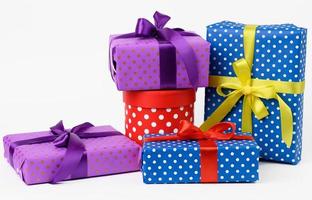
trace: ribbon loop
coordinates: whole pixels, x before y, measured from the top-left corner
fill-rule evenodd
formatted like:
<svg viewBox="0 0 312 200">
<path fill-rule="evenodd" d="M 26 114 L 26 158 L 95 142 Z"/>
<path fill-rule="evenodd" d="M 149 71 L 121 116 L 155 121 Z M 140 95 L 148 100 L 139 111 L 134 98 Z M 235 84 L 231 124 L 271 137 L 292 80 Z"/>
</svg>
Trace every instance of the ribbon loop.
<svg viewBox="0 0 312 200">
<path fill-rule="evenodd" d="M 201 130 L 188 121 L 184 120 L 181 120 L 179 126 L 179 132 L 177 134 L 178 137 L 185 139 L 202 139 L 203 137 Z"/>
<path fill-rule="evenodd" d="M 236 130 L 236 126 L 234 123 L 228 122 L 220 122 L 211 127 L 209 133 L 209 137 L 218 140 L 228 140 L 232 139 L 235 134 Z"/>
<path fill-rule="evenodd" d="M 80 137 L 80 133 L 82 133 L 86 131 L 88 131 L 86 130 L 92 127 L 94 127 L 94 125 L 89 122 L 85 122 L 72 128 L 70 132 L 78 134 Z"/>
<path fill-rule="evenodd" d="M 55 125 L 50 128 L 52 134 L 57 135 L 62 135 L 64 132 L 65 130 L 62 119 L 61 121 L 60 121 Z"/>
<path fill-rule="evenodd" d="M 234 71 L 238 78 L 241 83 L 242 86 L 246 86 L 246 85 L 250 86 L 251 82 L 251 77 L 250 66 L 247 62 L 246 59 L 243 58 L 238 60 L 233 63 L 233 67 Z"/>
<path fill-rule="evenodd" d="M 156 28 L 151 22 L 144 18 L 139 18 L 137 22 L 136 28 L 135 30 L 136 36 L 141 37 L 151 37 L 157 35 Z"/>
<path fill-rule="evenodd" d="M 155 23 L 156 28 L 160 29 L 164 28 L 164 27 L 169 20 L 170 20 L 170 16 L 163 14 L 157 11 L 156 11 L 153 16 Z"/>
</svg>

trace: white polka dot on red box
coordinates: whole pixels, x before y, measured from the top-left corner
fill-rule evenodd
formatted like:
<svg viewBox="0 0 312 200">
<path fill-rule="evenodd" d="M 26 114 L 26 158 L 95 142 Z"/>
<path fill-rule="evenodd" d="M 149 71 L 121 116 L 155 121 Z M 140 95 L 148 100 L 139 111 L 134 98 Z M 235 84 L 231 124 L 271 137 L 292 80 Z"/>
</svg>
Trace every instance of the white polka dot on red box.
<svg viewBox="0 0 312 200">
<path fill-rule="evenodd" d="M 125 105 L 125 132 L 126 136 L 138 143 L 142 145 L 143 141 L 143 134 L 152 134 L 177 133 L 180 121 L 183 120 L 187 120 L 193 122 L 194 118 L 194 114 L 195 90 L 191 89 L 187 89 L 185 90 L 170 90 L 148 91 L 137 91 L 123 92 L 123 94 Z"/>
</svg>

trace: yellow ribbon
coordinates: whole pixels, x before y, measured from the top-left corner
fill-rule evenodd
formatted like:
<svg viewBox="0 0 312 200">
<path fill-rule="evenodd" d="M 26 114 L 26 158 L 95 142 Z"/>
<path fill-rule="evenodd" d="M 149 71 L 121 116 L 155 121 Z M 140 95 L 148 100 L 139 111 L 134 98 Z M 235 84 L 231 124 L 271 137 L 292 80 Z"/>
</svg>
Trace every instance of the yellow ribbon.
<svg viewBox="0 0 312 200">
<path fill-rule="evenodd" d="M 276 99 L 278 102 L 280 110 L 280 115 L 282 139 L 289 148 L 291 146 L 293 134 L 293 118 L 291 109 L 277 93 L 302 94 L 304 90 L 304 82 L 294 82 L 280 81 L 256 79 L 252 79 L 251 75 L 254 53 L 256 25 L 246 25 L 243 32 L 244 40 L 244 53 L 245 57 L 238 60 L 233 63 L 233 68 L 237 77 L 215 76 L 210 76 L 209 87 L 216 87 L 217 93 L 221 96 L 226 97 L 222 103 L 200 127 L 201 130 L 205 131 L 215 124 L 223 120 L 236 104 L 242 96 L 243 97 L 242 120 L 242 132 L 252 132 L 252 111 L 256 117 L 259 121 L 270 114 L 261 99 Z M 222 89 L 231 89 L 231 92 L 225 94 Z"/>
</svg>

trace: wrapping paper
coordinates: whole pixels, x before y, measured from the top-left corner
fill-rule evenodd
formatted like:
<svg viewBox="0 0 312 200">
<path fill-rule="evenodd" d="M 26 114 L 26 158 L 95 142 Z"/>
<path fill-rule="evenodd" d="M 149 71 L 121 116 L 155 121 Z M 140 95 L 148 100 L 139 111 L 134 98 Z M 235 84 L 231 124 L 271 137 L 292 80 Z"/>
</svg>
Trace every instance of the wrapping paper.
<svg viewBox="0 0 312 200">
<path fill-rule="evenodd" d="M 123 135 L 119 135 L 115 136 L 82 139 L 86 148 L 88 177 L 136 171 L 140 170 L 139 158 L 140 160 L 140 146 L 133 142 Z M 50 142 L 48 143 L 43 143 L 19 146 L 15 149 L 13 157 L 13 167 L 26 184 L 34 184 L 50 182 L 58 169 L 61 165 L 66 149 L 56 147 Z M 4 146 L 4 154 L 7 159 L 9 158 L 9 145 L 16 141 L 51 135 L 48 131 L 41 131 L 43 132 L 24 133 L 8 135 L 3 138 Z M 116 130 L 109 126 L 100 126 L 94 127 L 94 131 L 105 130 Z M 85 178 L 83 177 L 74 177 L 75 178 Z M 71 179 L 72 177 L 68 177 L 67 179 Z"/>
<path fill-rule="evenodd" d="M 279 25 L 263 25 L 257 26 L 256 31 L 254 59 L 252 70 L 252 79 L 258 79 L 275 80 L 280 81 L 297 82 L 304 81 L 305 75 L 306 33 L 306 29 L 290 24 L 283 24 Z M 301 158 L 302 140 L 303 99 L 303 94 L 288 94 L 280 93 L 279 95 L 287 104 L 291 108 L 293 117 L 293 137 L 291 147 L 287 148 L 286 144 L 281 140 L 281 133 L 280 112 L 277 101 L 273 99 L 268 100 L 262 99 L 269 112 L 268 116 L 261 120 L 256 119 L 253 114 L 252 120 L 253 136 L 261 148 L 261 158 L 268 160 L 295 164 L 299 162 Z M 244 24 L 225 21 L 219 23 L 213 24 L 207 27 L 207 39 L 211 44 L 211 55 L 210 75 L 229 76 L 235 76 L 232 65 L 234 61 L 244 56 L 243 37 L 243 32 Z M 215 88 L 206 87 L 205 108 L 205 120 L 209 117 L 217 107 L 218 108 L 225 98 L 218 95 Z M 235 122 L 241 131 L 242 99 L 240 100 L 227 116 L 223 120 Z"/>
<path fill-rule="evenodd" d="M 114 69 L 111 69 L 112 76 L 116 84 L 118 90 L 126 91 L 139 90 L 157 90 L 161 89 L 160 74 L 159 49 L 159 45 L 169 45 L 169 43 L 160 44 L 155 38 L 144 38 L 137 37 L 133 38 L 116 39 L 111 43 L 110 52 L 111 50 Z M 208 86 L 208 76 L 210 44 L 199 36 L 184 36 L 185 40 L 190 44 L 195 53 L 198 66 L 198 87 L 204 87 Z M 181 59 L 178 52 L 176 53 L 176 88 L 193 88 L 189 80 L 184 62 Z M 172 87 L 167 89 L 176 89 Z M 111 39 L 115 37 L 111 35 Z M 175 67 L 175 66 L 167 66 L 170 67 Z"/>
<path fill-rule="evenodd" d="M 143 144 L 142 165 L 143 181 L 148 184 L 173 183 L 201 183 L 202 174 L 207 172 L 201 172 L 201 160 L 202 156 L 200 150 L 200 145 L 198 141 L 192 140 L 187 140 L 183 141 L 179 140 L 177 141 L 167 141 L 147 142 Z M 258 180 L 258 171 L 259 153 L 260 149 L 255 141 L 247 140 L 232 140 L 230 141 L 216 141 L 217 147 L 217 178 L 219 183 L 236 182 L 254 182 Z M 161 134 L 153 135 L 146 135 L 146 137 L 155 137 L 162 136 Z M 169 136 L 174 134 L 165 134 Z"/>
</svg>

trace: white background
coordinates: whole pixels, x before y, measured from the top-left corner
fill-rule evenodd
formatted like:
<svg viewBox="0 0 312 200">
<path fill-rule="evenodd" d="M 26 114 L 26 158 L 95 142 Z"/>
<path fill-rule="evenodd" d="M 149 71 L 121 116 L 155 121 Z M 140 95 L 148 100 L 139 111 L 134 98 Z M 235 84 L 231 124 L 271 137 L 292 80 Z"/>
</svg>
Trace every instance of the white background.
<svg viewBox="0 0 312 200">
<path fill-rule="evenodd" d="M 218 21 L 227 20 L 257 24 L 290 23 L 309 28 L 306 78 L 305 109 L 304 114 L 303 161 L 297 166 L 267 163 L 260 163 L 260 182 L 253 184 L 203 184 L 181 185 L 144 185 L 140 172 L 127 174 L 64 182 L 57 185 L 46 184 L 27 187 L 0 155 L 0 199 L 60 199 L 71 197 L 78 199 L 188 199 L 260 199 L 271 198 L 288 199 L 301 198 L 308 194 L 312 179 L 312 137 L 311 128 L 312 106 L 309 102 L 311 97 L 311 39 L 312 17 L 311 10 L 312 6 L 309 0 L 283 1 L 262 0 L 257 2 L 239 0 L 231 1 L 216 0 L 212 1 L 154 0 L 111 0 L 86 1 L 78 0 L 0 0 L 0 137 L 8 133 L 41 130 L 45 130 L 62 118 L 67 128 L 87 120 L 97 125 L 110 124 L 122 131 L 124 117 L 121 93 L 117 91 L 108 71 L 108 36 L 112 33 L 133 32 L 137 17 L 145 17 L 151 20 L 155 9 L 172 16 L 169 27 L 179 27 L 195 31 L 205 38 L 205 26 Z M 195 112 L 196 124 L 200 124 L 203 119 L 203 109 L 204 91 L 202 87 L 198 92 Z M 1 147 L 0 153 L 4 154 Z"/>
</svg>

